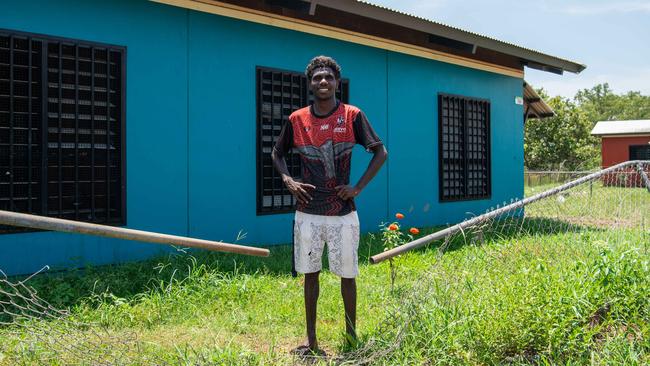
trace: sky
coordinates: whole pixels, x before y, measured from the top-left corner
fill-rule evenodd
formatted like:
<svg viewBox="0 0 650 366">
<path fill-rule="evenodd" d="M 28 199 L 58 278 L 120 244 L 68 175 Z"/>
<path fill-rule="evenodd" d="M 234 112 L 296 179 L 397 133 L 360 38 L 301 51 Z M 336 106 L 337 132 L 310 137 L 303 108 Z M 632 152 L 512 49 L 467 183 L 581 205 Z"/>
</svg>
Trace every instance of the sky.
<svg viewBox="0 0 650 366">
<path fill-rule="evenodd" d="M 468 0 L 463 1 L 441 0 L 368 0 L 373 3 L 508 42 L 554 56 L 584 64 L 588 67 L 578 75 L 568 72 L 561 75 L 525 68 L 525 79 L 536 88 L 542 87 L 552 96 L 559 95 L 572 98 L 578 90 L 590 88 L 599 83 L 608 83 L 615 93 L 625 93 L 629 91 L 639 91 L 645 95 L 650 95 L 650 0 L 611 1 L 593 0 L 521 0 L 517 1 L 495 0 L 488 1 Z"/>
</svg>

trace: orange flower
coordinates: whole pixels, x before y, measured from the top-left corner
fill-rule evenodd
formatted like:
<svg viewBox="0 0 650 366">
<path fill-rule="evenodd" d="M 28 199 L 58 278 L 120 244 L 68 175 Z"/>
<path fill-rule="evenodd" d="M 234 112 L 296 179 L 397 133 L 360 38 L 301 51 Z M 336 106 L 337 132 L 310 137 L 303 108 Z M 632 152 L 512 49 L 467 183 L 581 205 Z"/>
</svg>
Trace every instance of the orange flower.
<svg viewBox="0 0 650 366">
<path fill-rule="evenodd" d="M 395 217 L 398 219 L 403 219 L 404 217 L 404 215 L 400 213 L 396 213 Z"/>
<path fill-rule="evenodd" d="M 388 229 L 392 231 L 395 231 L 399 229 L 398 225 L 396 224 L 393 224 L 389 225 Z"/>
<path fill-rule="evenodd" d="M 414 227 L 413 227 L 411 228 L 410 228 L 409 232 L 414 235 L 420 234 L 418 233 L 421 231 L 418 231 L 420 230 Z"/>
</svg>

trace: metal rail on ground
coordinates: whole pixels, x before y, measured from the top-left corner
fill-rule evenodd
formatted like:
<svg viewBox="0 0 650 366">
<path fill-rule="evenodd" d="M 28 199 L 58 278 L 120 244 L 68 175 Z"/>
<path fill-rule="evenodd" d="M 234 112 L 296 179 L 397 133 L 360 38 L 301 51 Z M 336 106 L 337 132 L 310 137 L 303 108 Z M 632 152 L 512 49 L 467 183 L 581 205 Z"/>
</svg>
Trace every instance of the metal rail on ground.
<svg viewBox="0 0 650 366">
<path fill-rule="evenodd" d="M 53 231 L 65 232 L 99 236 L 168 245 L 173 245 L 239 254 L 264 257 L 269 256 L 269 250 L 267 249 L 246 246 L 200 239 L 117 227 L 40 216 L 0 210 L 0 224 L 21 227 Z"/>
</svg>

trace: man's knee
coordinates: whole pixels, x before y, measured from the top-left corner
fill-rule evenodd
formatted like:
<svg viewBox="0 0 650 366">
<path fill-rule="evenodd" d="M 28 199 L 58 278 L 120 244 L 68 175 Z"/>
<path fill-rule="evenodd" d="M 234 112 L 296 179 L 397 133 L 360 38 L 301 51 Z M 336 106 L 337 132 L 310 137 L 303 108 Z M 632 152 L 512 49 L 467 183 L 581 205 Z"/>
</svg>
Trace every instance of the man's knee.
<svg viewBox="0 0 650 366">
<path fill-rule="evenodd" d="M 354 278 L 347 278 L 341 277 L 341 284 L 344 286 L 352 286 L 356 284 L 356 279 Z"/>
<path fill-rule="evenodd" d="M 309 273 L 305 273 L 305 280 L 306 284 L 308 282 L 317 281 L 319 278 L 320 271 L 316 271 L 318 272 Z"/>
</svg>

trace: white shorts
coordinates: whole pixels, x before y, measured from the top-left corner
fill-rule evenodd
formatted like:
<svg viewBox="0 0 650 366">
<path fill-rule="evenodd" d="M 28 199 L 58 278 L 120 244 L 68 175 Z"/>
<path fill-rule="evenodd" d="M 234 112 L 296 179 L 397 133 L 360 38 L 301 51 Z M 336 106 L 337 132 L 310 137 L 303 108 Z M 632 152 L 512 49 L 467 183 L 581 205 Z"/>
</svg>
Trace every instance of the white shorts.
<svg viewBox="0 0 650 366">
<path fill-rule="evenodd" d="M 314 273 L 322 270 L 322 255 L 325 243 L 327 242 L 329 266 L 330 271 L 343 278 L 355 278 L 358 274 L 358 251 L 360 228 L 357 212 L 353 211 L 345 216 L 334 216 L 314 215 L 296 211 L 294 229 L 294 248 L 295 270 L 300 273 Z"/>
</svg>

